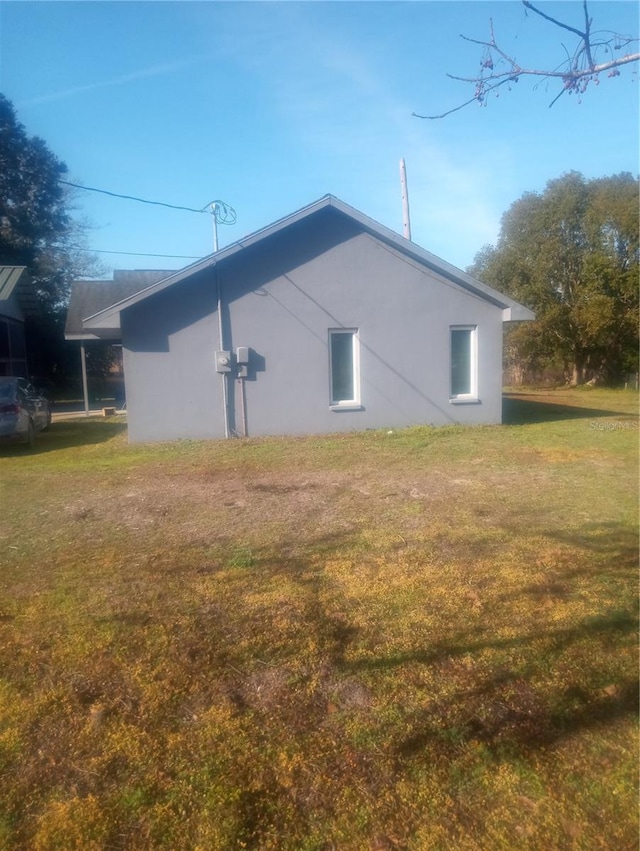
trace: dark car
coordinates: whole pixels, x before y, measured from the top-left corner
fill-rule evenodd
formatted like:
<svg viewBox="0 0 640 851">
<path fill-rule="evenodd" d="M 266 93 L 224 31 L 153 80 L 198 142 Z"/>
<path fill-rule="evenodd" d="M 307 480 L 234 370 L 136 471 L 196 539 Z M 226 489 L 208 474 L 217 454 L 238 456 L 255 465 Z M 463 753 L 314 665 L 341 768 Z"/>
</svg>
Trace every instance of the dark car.
<svg viewBox="0 0 640 851">
<path fill-rule="evenodd" d="M 19 441 L 32 446 L 35 440 L 36 432 L 47 429 L 51 422 L 51 413 L 50 406 L 46 398 L 39 394 L 26 379 L 15 377 L 0 377 L 0 441 L 4 442 L 12 440 Z"/>
</svg>

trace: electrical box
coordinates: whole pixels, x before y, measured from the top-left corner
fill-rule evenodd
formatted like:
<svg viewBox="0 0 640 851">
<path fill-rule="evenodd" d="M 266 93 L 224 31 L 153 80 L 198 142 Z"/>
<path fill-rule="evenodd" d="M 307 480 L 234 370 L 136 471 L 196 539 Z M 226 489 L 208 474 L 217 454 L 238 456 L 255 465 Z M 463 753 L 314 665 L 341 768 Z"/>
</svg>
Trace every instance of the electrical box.
<svg viewBox="0 0 640 851">
<path fill-rule="evenodd" d="M 219 373 L 226 373 L 231 371 L 231 353 L 228 351 L 216 351 L 215 356 L 215 361 L 216 371 Z"/>
<path fill-rule="evenodd" d="M 248 377 L 248 368 L 250 352 L 249 347 L 237 347 L 235 351 L 237 367 L 237 378 L 242 379 Z"/>
</svg>

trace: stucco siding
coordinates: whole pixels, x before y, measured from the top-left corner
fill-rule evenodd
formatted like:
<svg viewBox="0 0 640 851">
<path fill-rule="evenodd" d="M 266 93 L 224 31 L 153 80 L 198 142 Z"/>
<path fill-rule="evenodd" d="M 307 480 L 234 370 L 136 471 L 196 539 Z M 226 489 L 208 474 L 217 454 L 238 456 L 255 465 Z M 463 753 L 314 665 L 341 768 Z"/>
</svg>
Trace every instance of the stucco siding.
<svg viewBox="0 0 640 851">
<path fill-rule="evenodd" d="M 129 440 L 135 442 L 170 440 L 185 438 L 199 439 L 224 436 L 220 378 L 214 371 L 214 353 L 217 347 L 216 297 L 210 280 L 185 281 L 173 290 L 168 290 L 123 314 L 123 361 L 126 381 Z"/>
<path fill-rule="evenodd" d="M 502 321 L 501 308 L 465 291 L 392 248 L 341 215 L 329 214 L 291 227 L 256 248 L 242 252 L 215 271 L 211 268 L 123 312 L 122 323 L 130 440 L 137 441 L 224 436 L 221 377 L 214 369 L 214 352 L 218 348 L 217 285 L 222 289 L 225 348 L 249 347 L 252 355 L 246 384 L 246 424 L 250 435 L 317 433 L 429 423 L 498 423 L 501 416 Z M 329 355 L 329 328 L 358 328 L 360 343 L 361 410 L 330 410 Z M 477 326 L 478 403 L 451 404 L 449 350 L 451 325 Z M 229 379 L 230 425 L 240 431 L 243 417 L 239 381 Z"/>
</svg>

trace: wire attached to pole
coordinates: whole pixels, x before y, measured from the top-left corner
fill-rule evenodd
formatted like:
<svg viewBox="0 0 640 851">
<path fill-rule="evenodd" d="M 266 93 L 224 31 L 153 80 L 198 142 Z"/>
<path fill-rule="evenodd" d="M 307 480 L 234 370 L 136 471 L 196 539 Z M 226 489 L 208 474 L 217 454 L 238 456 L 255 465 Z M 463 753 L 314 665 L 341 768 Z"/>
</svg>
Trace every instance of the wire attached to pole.
<svg viewBox="0 0 640 851">
<path fill-rule="evenodd" d="M 237 219 L 237 214 L 235 210 L 232 206 L 221 200 L 217 200 L 209 202 L 199 209 L 185 206 L 171 204 L 164 202 L 154 201 L 134 196 L 117 193 L 64 180 L 58 179 L 58 183 L 74 188 L 106 195 L 112 197 L 139 202 L 150 205 L 159 206 L 172 209 L 197 213 L 208 213 L 214 215 L 217 222 L 227 225 L 232 225 L 236 223 Z"/>
</svg>

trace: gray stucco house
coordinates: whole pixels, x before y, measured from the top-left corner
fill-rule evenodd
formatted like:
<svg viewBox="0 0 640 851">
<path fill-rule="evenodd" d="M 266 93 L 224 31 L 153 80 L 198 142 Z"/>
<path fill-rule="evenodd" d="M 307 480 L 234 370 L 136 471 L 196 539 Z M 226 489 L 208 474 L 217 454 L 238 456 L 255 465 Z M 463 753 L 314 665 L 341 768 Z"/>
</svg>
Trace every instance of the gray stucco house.
<svg viewBox="0 0 640 851">
<path fill-rule="evenodd" d="M 438 258 L 332 196 L 327 196 L 179 271 L 167 274 L 89 315 L 72 302 L 77 340 L 88 336 L 122 343 L 130 442 L 249 435 L 311 434 L 418 424 L 500 423 L 503 322 L 534 319 L 533 312 Z"/>
</svg>

